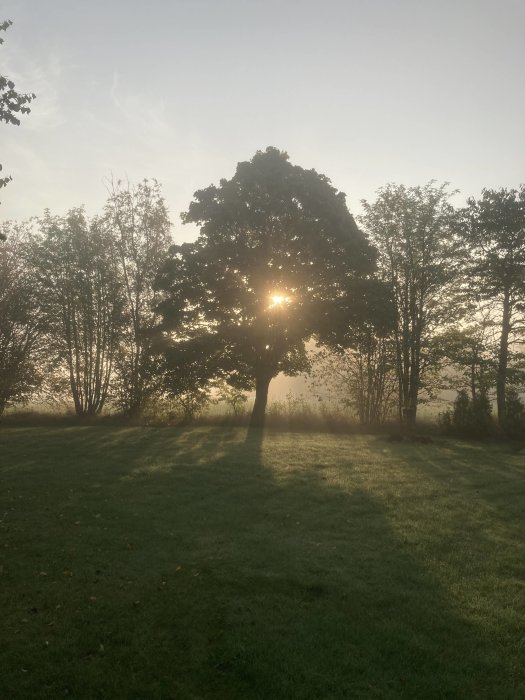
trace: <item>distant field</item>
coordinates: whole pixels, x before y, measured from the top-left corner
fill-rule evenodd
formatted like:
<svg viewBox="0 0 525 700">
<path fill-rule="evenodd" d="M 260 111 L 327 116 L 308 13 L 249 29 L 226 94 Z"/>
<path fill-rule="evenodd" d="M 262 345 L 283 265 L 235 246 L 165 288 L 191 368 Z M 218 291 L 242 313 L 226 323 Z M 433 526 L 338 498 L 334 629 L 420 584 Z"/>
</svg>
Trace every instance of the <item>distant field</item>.
<svg viewBox="0 0 525 700">
<path fill-rule="evenodd" d="M 446 441 L 426 446 L 388 443 L 377 437 L 276 433 L 246 441 L 244 430 L 111 427 L 3 428 L 0 437 L 0 700 L 78 699 L 177 700 L 212 698 L 231 700 L 272 699 L 437 698 L 525 698 L 525 457 L 516 454 L 516 447 Z"/>
</svg>

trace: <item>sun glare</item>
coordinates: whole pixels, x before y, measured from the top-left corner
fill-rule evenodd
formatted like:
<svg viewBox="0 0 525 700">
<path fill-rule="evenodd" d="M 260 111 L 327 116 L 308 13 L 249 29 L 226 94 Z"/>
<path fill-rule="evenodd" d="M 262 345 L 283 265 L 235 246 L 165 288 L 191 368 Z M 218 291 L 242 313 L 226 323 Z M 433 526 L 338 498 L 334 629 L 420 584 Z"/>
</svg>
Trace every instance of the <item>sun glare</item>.
<svg viewBox="0 0 525 700">
<path fill-rule="evenodd" d="M 277 308 L 282 307 L 287 304 L 291 301 L 291 297 L 284 294 L 279 293 L 275 293 L 270 295 L 270 303 L 269 308 Z"/>
<path fill-rule="evenodd" d="M 290 303 L 293 298 L 279 292 L 275 292 L 275 294 L 270 294 L 270 303 L 268 306 L 269 309 L 282 309 L 285 305 Z"/>
</svg>

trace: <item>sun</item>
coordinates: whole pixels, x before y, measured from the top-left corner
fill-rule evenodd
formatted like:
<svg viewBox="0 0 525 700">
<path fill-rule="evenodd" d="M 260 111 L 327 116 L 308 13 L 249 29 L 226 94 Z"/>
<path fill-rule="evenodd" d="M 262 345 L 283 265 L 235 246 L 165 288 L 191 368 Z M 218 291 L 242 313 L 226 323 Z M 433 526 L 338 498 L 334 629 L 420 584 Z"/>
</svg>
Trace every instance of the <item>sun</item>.
<svg viewBox="0 0 525 700">
<path fill-rule="evenodd" d="M 277 307 L 281 307 L 286 304 L 290 302 L 291 298 L 285 294 L 279 293 L 275 293 L 270 295 L 270 308 Z"/>
</svg>

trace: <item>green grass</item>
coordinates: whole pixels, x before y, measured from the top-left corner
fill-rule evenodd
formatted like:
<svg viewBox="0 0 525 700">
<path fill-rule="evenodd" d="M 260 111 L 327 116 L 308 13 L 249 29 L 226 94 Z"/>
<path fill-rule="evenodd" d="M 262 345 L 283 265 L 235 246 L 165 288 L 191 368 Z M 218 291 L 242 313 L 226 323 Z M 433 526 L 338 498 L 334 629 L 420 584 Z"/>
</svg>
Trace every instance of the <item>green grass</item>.
<svg viewBox="0 0 525 700">
<path fill-rule="evenodd" d="M 0 700 L 76 699 L 189 700 L 193 698 L 317 700 L 344 698 L 525 698 L 525 613 L 525 457 L 515 454 L 515 447 L 449 441 L 431 445 L 391 444 L 376 437 L 273 433 L 246 441 L 243 430 L 96 427 L 10 428 L 0 431 Z"/>
</svg>

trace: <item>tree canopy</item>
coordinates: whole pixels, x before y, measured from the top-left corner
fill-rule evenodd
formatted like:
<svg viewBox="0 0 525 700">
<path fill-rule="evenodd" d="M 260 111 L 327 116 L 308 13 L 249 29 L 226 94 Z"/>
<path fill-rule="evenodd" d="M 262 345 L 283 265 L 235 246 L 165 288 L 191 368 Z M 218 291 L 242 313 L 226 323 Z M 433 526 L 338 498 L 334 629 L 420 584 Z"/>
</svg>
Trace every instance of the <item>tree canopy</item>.
<svg viewBox="0 0 525 700">
<path fill-rule="evenodd" d="M 165 294 L 160 308 L 164 321 L 164 329 L 172 333 L 174 353 L 181 364 L 198 351 L 210 375 L 221 376 L 234 385 L 255 386 L 256 395 L 251 425 L 262 425 L 269 383 L 280 372 L 293 376 L 308 368 L 304 342 L 312 336 L 329 333 L 334 310 L 347 308 L 347 320 L 360 313 L 366 297 L 365 282 L 375 267 L 375 251 L 356 224 L 346 205 L 345 195 L 334 188 L 326 176 L 291 164 L 287 154 L 275 148 L 268 148 L 259 152 L 249 161 L 239 163 L 233 178 L 197 191 L 182 221 L 200 226 L 200 234 L 195 242 L 174 246 L 156 282 Z"/>
</svg>

